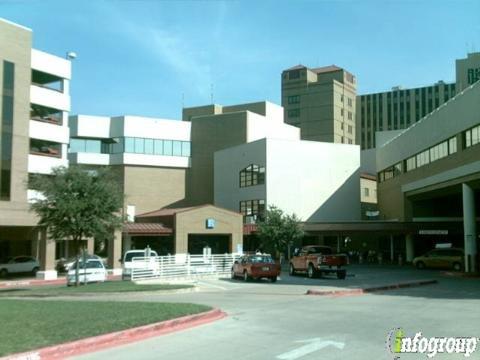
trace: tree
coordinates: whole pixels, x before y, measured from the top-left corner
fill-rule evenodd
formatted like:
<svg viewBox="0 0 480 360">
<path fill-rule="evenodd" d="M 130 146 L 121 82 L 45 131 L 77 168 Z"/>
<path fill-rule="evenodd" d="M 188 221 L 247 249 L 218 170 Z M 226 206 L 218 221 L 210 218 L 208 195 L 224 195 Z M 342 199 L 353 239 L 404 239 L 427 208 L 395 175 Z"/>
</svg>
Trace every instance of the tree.
<svg viewBox="0 0 480 360">
<path fill-rule="evenodd" d="M 93 170 L 80 166 L 53 168 L 51 176 L 39 175 L 34 175 L 28 186 L 43 194 L 40 198 L 31 204 L 31 208 L 40 218 L 39 225 L 46 227 L 51 238 L 69 240 L 73 241 L 76 255 L 76 287 L 79 283 L 79 254 L 81 241 L 88 238 L 107 238 L 111 237 L 115 228 L 119 228 L 123 222 L 119 211 L 123 205 L 123 192 L 111 171 L 106 168 L 100 168 Z"/>
<path fill-rule="evenodd" d="M 298 245 L 304 233 L 300 225 L 300 219 L 294 214 L 290 215 L 285 213 L 280 209 L 272 205 L 271 204 L 265 212 L 263 220 L 258 223 L 257 232 L 264 249 L 271 253 L 284 252 L 288 249 L 290 245 Z"/>
</svg>

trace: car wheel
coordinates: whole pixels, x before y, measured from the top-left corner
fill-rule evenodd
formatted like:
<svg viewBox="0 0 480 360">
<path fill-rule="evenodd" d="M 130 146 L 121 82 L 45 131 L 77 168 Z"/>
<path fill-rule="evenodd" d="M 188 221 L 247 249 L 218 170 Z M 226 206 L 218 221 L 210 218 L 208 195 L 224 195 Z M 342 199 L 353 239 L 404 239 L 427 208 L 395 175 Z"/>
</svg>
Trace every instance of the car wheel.
<svg viewBox="0 0 480 360">
<path fill-rule="evenodd" d="M 289 275 L 291 276 L 295 276 L 296 272 L 295 273 L 295 269 L 293 265 L 294 264 L 290 264 L 289 269 Z"/>
<path fill-rule="evenodd" d="M 308 278 L 314 278 L 316 275 L 316 271 L 312 264 L 310 263 L 307 270 L 307 274 Z"/>
<path fill-rule="evenodd" d="M 275 276 L 273 277 L 270 278 L 270 279 L 272 283 L 275 283 L 277 281 L 277 277 Z"/>
<path fill-rule="evenodd" d="M 421 261 L 418 261 L 416 265 L 417 269 L 425 269 L 425 263 Z"/>
<path fill-rule="evenodd" d="M 249 276 L 247 271 L 245 270 L 243 274 L 243 278 L 245 282 L 248 282 L 250 280 L 250 276 Z"/>
<path fill-rule="evenodd" d="M 462 266 L 461 263 L 457 262 L 456 261 L 453 265 L 453 270 L 456 271 L 460 271 L 462 270 Z"/>
<path fill-rule="evenodd" d="M 34 267 L 32 271 L 32 273 L 35 277 L 38 271 L 39 271 L 39 267 Z"/>
<path fill-rule="evenodd" d="M 4 278 L 8 275 L 8 271 L 5 269 L 1 269 L 0 272 L 0 278 Z"/>
<path fill-rule="evenodd" d="M 338 270 L 337 273 L 337 278 L 340 279 L 345 279 L 346 277 L 346 270 Z"/>
<path fill-rule="evenodd" d="M 231 270 L 231 279 L 235 279 L 236 278 L 235 273 L 233 267 Z"/>
</svg>

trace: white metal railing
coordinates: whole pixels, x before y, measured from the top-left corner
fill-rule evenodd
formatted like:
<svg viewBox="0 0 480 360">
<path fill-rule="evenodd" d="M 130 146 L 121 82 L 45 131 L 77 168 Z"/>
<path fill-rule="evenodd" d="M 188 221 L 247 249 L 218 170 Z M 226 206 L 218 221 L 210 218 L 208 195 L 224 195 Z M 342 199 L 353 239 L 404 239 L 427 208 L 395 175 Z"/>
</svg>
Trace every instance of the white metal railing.
<svg viewBox="0 0 480 360">
<path fill-rule="evenodd" d="M 131 281 L 148 280 L 162 280 L 183 279 L 188 280 L 206 277 L 222 277 L 230 274 L 234 261 L 242 255 L 236 252 L 232 254 L 192 255 L 188 254 L 179 254 L 167 256 L 151 257 L 134 257 L 132 260 Z"/>
</svg>

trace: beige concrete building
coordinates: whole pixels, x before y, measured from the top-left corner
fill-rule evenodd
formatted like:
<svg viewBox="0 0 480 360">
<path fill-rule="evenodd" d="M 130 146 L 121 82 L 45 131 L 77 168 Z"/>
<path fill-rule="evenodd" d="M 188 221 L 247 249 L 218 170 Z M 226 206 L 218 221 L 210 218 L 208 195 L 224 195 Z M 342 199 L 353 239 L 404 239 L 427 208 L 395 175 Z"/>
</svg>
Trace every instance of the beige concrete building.
<svg viewBox="0 0 480 360">
<path fill-rule="evenodd" d="M 53 167 L 68 165 L 66 151 L 69 138 L 67 119 L 70 108 L 69 83 L 71 75 L 71 61 L 32 49 L 32 30 L 0 19 L 0 106 L 1 110 L 0 127 L 0 210 L 0 259 L 18 255 L 31 255 L 39 258 L 41 264 L 38 275 L 47 278 L 57 276 L 53 270 L 56 250 L 55 241 L 47 238 L 45 229 L 37 227 L 37 218 L 29 210 L 29 202 L 37 196 L 36 192 L 28 187 L 29 174 L 49 174 Z"/>
<path fill-rule="evenodd" d="M 357 127 L 357 140 L 363 150 L 376 147 L 376 132 L 398 130 L 407 128 L 435 110 L 441 106 L 467 87 L 480 79 L 480 53 L 468 54 L 467 58 L 456 60 L 456 83 L 447 83 L 440 81 L 432 85 L 408 89 L 404 89 L 399 86 L 393 87 L 391 91 L 361 95 L 357 97 L 356 121 Z"/>
<path fill-rule="evenodd" d="M 214 202 L 214 152 L 271 136 L 278 138 L 293 139 L 298 136 L 298 129 L 283 123 L 283 108 L 268 101 L 230 106 L 213 105 L 188 108 L 183 109 L 183 121 L 191 123 L 191 133 L 192 149 L 191 166 L 187 172 L 187 200 L 192 205 L 197 205 Z"/>
<path fill-rule="evenodd" d="M 282 92 L 281 96 L 285 114 L 285 122 L 301 128 L 301 139 L 335 143 L 356 144 L 355 120 L 356 104 L 356 80 L 355 76 L 343 69 L 334 65 L 317 68 L 309 68 L 299 65 L 283 71 L 281 84 Z"/>
</svg>

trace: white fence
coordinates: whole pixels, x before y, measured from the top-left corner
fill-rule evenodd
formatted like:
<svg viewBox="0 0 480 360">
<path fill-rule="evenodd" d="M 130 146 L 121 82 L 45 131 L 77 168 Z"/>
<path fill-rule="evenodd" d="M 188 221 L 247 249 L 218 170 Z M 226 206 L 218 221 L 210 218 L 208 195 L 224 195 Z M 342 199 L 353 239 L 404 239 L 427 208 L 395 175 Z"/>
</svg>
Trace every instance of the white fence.
<svg viewBox="0 0 480 360">
<path fill-rule="evenodd" d="M 176 254 L 176 255 L 153 257 L 133 257 L 132 262 L 131 281 L 148 280 L 172 280 L 179 279 L 192 280 L 197 278 L 210 277 L 221 277 L 230 275 L 234 261 L 239 258 L 242 254 L 224 254 L 202 255 Z"/>
</svg>

